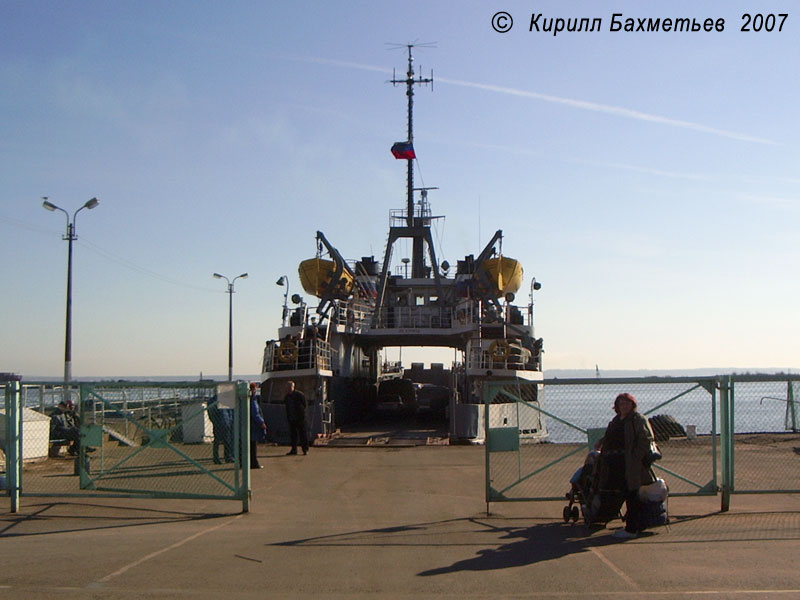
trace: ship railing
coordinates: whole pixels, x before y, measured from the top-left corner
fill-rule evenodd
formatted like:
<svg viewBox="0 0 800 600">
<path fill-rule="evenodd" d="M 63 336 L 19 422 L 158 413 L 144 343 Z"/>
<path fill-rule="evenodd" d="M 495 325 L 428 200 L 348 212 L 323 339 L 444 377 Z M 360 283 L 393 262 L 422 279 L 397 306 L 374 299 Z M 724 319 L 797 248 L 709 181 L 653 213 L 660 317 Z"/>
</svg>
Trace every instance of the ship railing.
<svg viewBox="0 0 800 600">
<path fill-rule="evenodd" d="M 396 209 L 390 211 L 390 227 L 401 227 L 407 225 L 407 211 L 404 209 Z"/>
<path fill-rule="evenodd" d="M 463 325 L 463 323 L 459 323 L 455 317 L 455 311 L 450 308 L 437 308 L 429 306 L 417 307 L 385 307 L 380 310 L 377 329 L 448 329 Z"/>
<path fill-rule="evenodd" d="M 408 221 L 408 211 L 405 209 L 394 209 L 390 210 L 390 225 L 393 227 L 403 227 L 407 225 Z M 424 202 L 415 204 L 416 210 L 411 211 L 414 219 L 432 219 L 432 211 L 429 203 L 425 201 Z"/>
<path fill-rule="evenodd" d="M 469 349 L 466 359 L 467 369 L 521 370 L 540 370 L 539 355 L 533 356 L 529 349 L 522 348 L 517 344 L 509 343 L 505 340 L 500 339 L 483 348 L 477 344 Z"/>
<path fill-rule="evenodd" d="M 498 310 L 495 306 L 486 302 L 480 302 L 479 307 L 476 313 L 476 318 L 479 318 L 481 324 L 488 325 L 502 323 L 508 325 L 522 327 L 529 327 L 533 324 L 530 316 L 521 310 L 519 306 L 506 303 Z"/>
<path fill-rule="evenodd" d="M 337 353 L 327 341 L 313 338 L 297 339 L 274 340 L 268 343 L 265 353 L 263 367 L 263 372 L 288 370 L 311 369 L 331 371 L 339 367 L 336 365 Z"/>
<path fill-rule="evenodd" d="M 385 376 L 392 375 L 403 374 L 404 370 L 403 365 L 401 361 L 387 361 L 382 364 L 381 369 L 381 374 Z"/>
<path fill-rule="evenodd" d="M 362 333 L 368 330 L 374 310 L 373 306 L 367 302 L 352 299 L 346 302 L 337 301 L 335 309 L 332 314 L 332 319 L 335 325 L 344 326 L 346 333 Z"/>
</svg>

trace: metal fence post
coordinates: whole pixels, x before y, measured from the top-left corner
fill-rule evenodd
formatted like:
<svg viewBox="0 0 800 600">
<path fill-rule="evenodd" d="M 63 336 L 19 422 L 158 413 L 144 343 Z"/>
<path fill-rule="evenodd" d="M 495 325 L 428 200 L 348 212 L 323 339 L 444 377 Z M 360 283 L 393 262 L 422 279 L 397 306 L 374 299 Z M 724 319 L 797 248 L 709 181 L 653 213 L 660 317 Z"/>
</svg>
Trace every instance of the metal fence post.
<svg viewBox="0 0 800 600">
<path fill-rule="evenodd" d="M 87 454 L 87 444 L 84 438 L 84 425 L 87 421 L 86 408 L 86 403 L 89 397 L 89 384 L 80 383 L 78 387 L 78 408 L 79 422 L 82 424 L 81 429 L 81 435 L 78 455 L 75 459 L 77 468 L 76 473 L 79 477 L 79 481 L 80 489 L 91 489 L 93 486 L 89 471 L 89 467 L 90 459 Z"/>
<path fill-rule="evenodd" d="M 720 382 L 720 407 L 721 441 L 720 445 L 721 451 L 721 468 L 722 472 L 721 491 L 721 511 L 724 512 L 728 511 L 730 507 L 730 499 L 732 488 L 732 434 L 733 430 L 731 409 L 732 381 L 730 377 L 723 377 Z"/>
<path fill-rule="evenodd" d="M 483 417 L 484 421 L 484 436 L 485 458 L 485 487 L 486 511 L 487 516 L 491 515 L 490 509 L 491 489 L 491 474 L 490 469 L 491 465 L 490 454 L 489 431 L 489 422 L 490 424 L 489 414 L 491 403 L 491 384 L 487 381 L 483 387 L 484 413 Z"/>
<path fill-rule="evenodd" d="M 794 396 L 794 386 L 792 380 L 788 378 L 787 383 L 787 413 L 785 418 L 787 430 L 790 428 L 793 433 L 798 433 L 798 421 L 796 412 L 796 408 Z"/>
<path fill-rule="evenodd" d="M 6 432 L 5 436 L 6 442 L 6 467 L 7 485 L 10 496 L 10 509 L 12 513 L 17 513 L 19 509 L 21 478 L 23 453 L 22 448 L 21 423 L 23 411 L 21 407 L 22 401 L 21 386 L 19 381 L 11 381 L 6 384 L 5 396 L 6 400 Z"/>
<path fill-rule="evenodd" d="M 251 450 L 250 437 L 251 433 L 250 418 L 250 399 L 249 386 L 244 382 L 239 381 L 237 385 L 238 411 L 239 415 L 241 445 L 240 443 L 241 452 L 239 457 L 241 470 L 243 475 L 242 484 L 242 512 L 249 512 L 249 506 L 251 494 L 251 479 L 250 475 L 251 455 L 250 457 Z"/>
</svg>

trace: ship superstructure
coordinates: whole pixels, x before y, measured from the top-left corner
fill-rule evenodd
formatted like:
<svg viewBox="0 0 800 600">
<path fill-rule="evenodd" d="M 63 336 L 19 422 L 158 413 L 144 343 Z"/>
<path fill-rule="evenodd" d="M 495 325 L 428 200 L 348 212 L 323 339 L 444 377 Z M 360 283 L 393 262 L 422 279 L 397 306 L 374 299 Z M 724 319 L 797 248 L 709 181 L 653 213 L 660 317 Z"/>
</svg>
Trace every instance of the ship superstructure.
<svg viewBox="0 0 800 600">
<path fill-rule="evenodd" d="M 514 394 L 531 403 L 539 403 L 542 377 L 542 340 L 534 337 L 534 292 L 541 286 L 532 279 L 528 306 L 514 304 L 524 278 L 523 267 L 518 261 L 503 254 L 503 234 L 498 229 L 478 255 L 467 255 L 453 267 L 437 257 L 432 232 L 433 222 L 444 217 L 433 215 L 427 195 L 436 188 L 414 188 L 413 88 L 432 83 L 434 79 L 414 76 L 412 45 L 408 45 L 408 68 L 404 79 L 392 78 L 391 83 L 405 85 L 408 102 L 407 139 L 392 145 L 392 155 L 407 162 L 407 201 L 405 209 L 391 211 L 388 238 L 381 262 L 370 256 L 347 262 L 320 230 L 316 236 L 316 256 L 300 263 L 299 278 L 305 293 L 318 299 L 316 308 L 295 293 L 291 310 L 284 302 L 284 321 L 277 338 L 266 342 L 262 368 L 262 397 L 268 405 L 282 402 L 286 380 L 292 380 L 316 405 L 311 433 L 331 434 L 335 427 L 355 421 L 370 413 L 380 400 L 380 382 L 402 376 L 398 365 L 384 362 L 385 349 L 393 347 L 447 347 L 456 349 L 462 358 L 453 364 L 447 404 L 451 438 L 478 437 L 481 427 L 474 427 L 476 408 L 482 401 L 482 387 L 488 379 L 513 383 Z M 402 258 L 403 267 L 391 269 L 399 240 L 410 240 L 411 256 Z M 522 435 L 538 440 L 547 434 L 542 420 Z M 399 396 L 406 412 L 418 409 L 414 392 Z"/>
</svg>

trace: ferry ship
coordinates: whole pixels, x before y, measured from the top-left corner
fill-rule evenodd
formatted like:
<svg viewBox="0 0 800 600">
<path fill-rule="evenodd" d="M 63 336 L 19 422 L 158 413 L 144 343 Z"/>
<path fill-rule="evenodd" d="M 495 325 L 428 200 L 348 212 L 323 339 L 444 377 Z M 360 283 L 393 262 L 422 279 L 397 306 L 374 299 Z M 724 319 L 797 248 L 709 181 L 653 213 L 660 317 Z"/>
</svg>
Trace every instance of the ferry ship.
<svg viewBox="0 0 800 600">
<path fill-rule="evenodd" d="M 407 138 L 391 147 L 394 158 L 407 161 L 407 207 L 390 211 L 390 226 L 382 261 L 367 255 L 358 260 L 346 260 L 321 230 L 316 232 L 316 255 L 299 263 L 298 273 L 304 292 L 317 300 L 314 307 L 300 295 L 284 296 L 282 325 L 276 338 L 265 342 L 261 378 L 262 403 L 274 440 L 285 441 L 283 401 L 289 379 L 309 398 L 309 440 L 324 438 L 371 415 L 378 408 L 393 405 L 403 414 L 412 414 L 421 409 L 441 410 L 447 417 L 450 441 L 481 441 L 483 436 L 482 393 L 487 381 L 497 381 L 509 386 L 508 403 L 515 396 L 535 405 L 541 400 L 543 341 L 534 334 L 534 293 L 541 285 L 532 278 L 528 306 L 514 304 L 525 275 L 521 263 L 503 253 L 503 233 L 499 229 L 477 255 L 467 255 L 453 267 L 446 261 L 439 262 L 431 229 L 434 222 L 444 217 L 434 215 L 427 196 L 433 188 L 414 188 L 413 98 L 415 86 L 432 84 L 433 79 L 415 75 L 412 52 L 413 45 L 408 45 L 408 67 L 405 78 L 392 77 L 391 83 L 405 86 L 407 98 Z M 454 348 L 456 358 L 446 378 L 439 377 L 437 390 L 407 377 L 419 368 L 405 371 L 399 363 L 385 360 L 387 348 L 426 347 Z M 536 410 L 539 420 L 519 432 L 523 439 L 542 440 L 547 434 L 543 416 Z M 411 257 L 401 257 L 402 267 L 391 269 L 399 240 L 410 240 Z M 493 418 L 506 419 L 502 410 L 492 411 Z M 448 373 L 440 365 L 431 365 L 441 374 Z M 276 283 L 289 286 L 283 276 Z"/>
</svg>

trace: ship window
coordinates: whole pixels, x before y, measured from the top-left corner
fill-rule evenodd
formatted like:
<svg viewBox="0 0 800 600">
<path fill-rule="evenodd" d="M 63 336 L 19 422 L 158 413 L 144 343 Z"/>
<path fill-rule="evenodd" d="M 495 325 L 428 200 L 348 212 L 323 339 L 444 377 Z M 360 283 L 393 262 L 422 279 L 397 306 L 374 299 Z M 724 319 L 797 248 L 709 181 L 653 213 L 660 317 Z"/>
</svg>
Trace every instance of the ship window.
<svg viewBox="0 0 800 600">
<path fill-rule="evenodd" d="M 439 299 L 437 295 L 432 295 L 430 296 L 429 297 L 429 303 L 432 304 L 437 304 Z"/>
<path fill-rule="evenodd" d="M 415 295 L 415 306 L 424 306 L 425 304 L 425 297 L 422 295 Z"/>
</svg>

